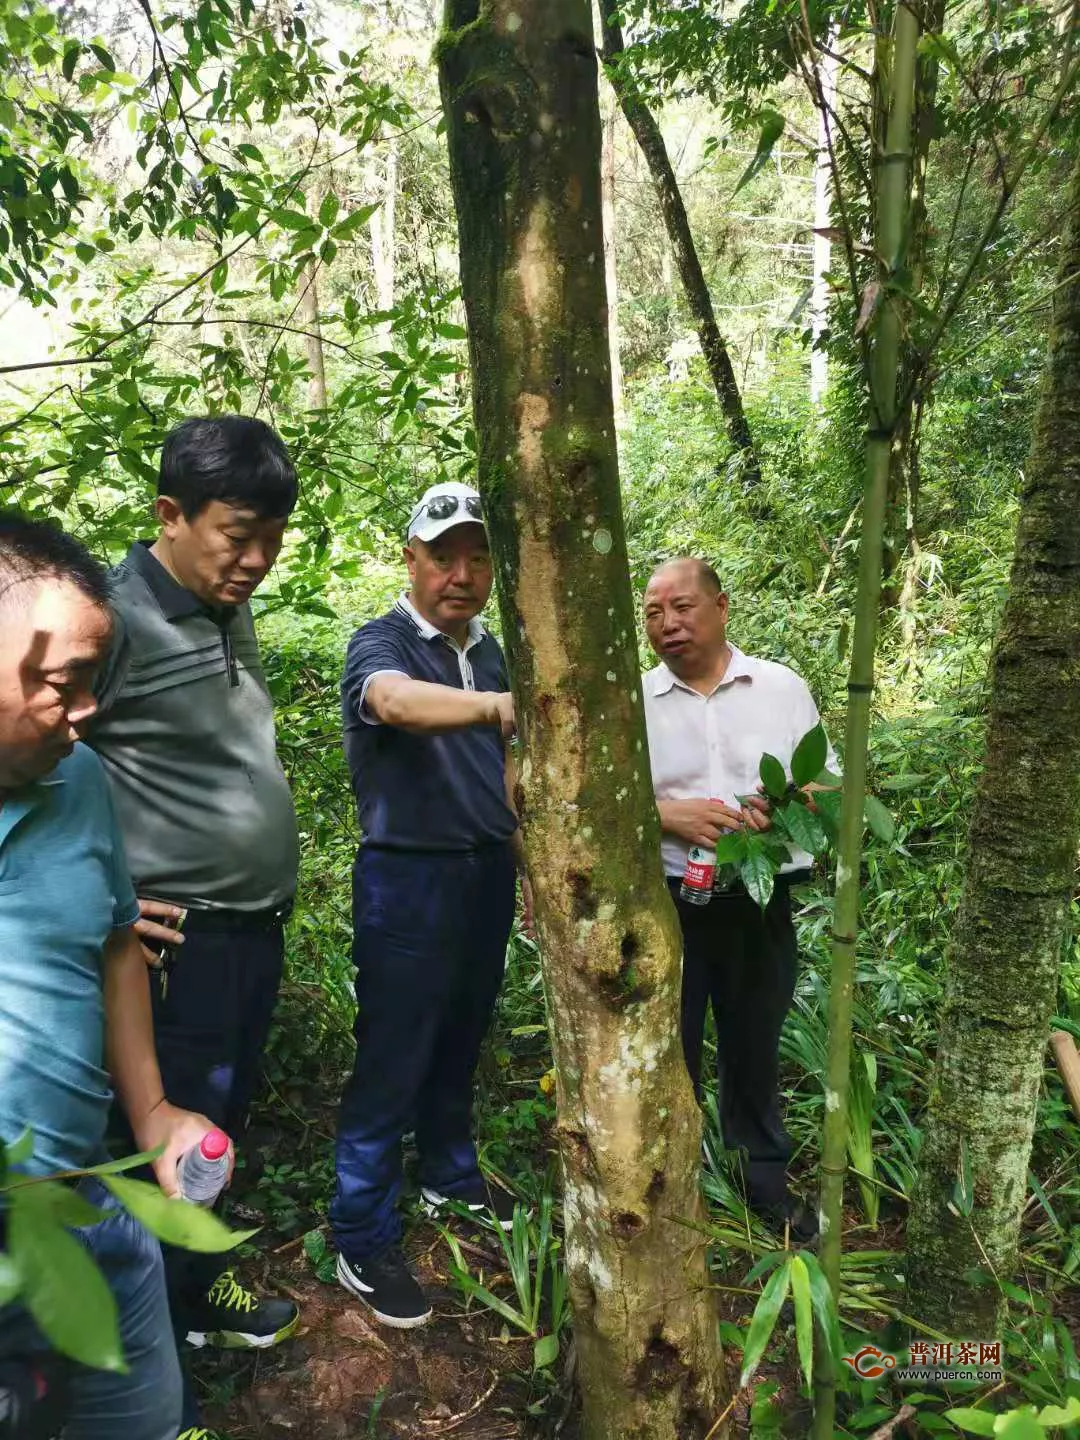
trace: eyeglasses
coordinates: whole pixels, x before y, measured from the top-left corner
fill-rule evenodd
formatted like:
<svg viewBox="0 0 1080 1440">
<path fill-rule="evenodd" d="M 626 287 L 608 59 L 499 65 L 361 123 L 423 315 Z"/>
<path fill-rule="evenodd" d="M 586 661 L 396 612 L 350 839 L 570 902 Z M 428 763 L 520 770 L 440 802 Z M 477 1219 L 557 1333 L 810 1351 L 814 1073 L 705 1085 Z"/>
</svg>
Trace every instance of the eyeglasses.
<svg viewBox="0 0 1080 1440">
<path fill-rule="evenodd" d="M 462 505 L 468 515 L 481 522 L 483 518 L 481 501 L 478 496 L 461 496 L 450 494 L 434 496 L 430 501 L 420 504 L 410 517 L 410 528 L 426 510 L 431 520 L 438 521 L 446 519 L 457 512 Z"/>
</svg>

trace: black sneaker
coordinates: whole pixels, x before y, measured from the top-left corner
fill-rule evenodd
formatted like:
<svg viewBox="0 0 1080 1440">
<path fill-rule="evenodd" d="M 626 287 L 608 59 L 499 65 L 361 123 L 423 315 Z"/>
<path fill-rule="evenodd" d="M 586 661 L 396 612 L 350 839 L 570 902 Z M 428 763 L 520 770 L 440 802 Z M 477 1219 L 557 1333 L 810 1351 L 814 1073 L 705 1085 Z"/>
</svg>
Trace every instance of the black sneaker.
<svg viewBox="0 0 1080 1440">
<path fill-rule="evenodd" d="M 809 1248 L 816 1244 L 819 1237 L 818 1219 L 815 1210 L 788 1194 L 783 1200 L 773 1205 L 760 1207 L 751 1204 L 753 1210 L 771 1230 L 782 1237 L 786 1232 L 792 1245 Z"/>
<path fill-rule="evenodd" d="M 291 1301 L 274 1297 L 259 1297 L 239 1283 L 230 1268 L 219 1275 L 203 1299 L 190 1309 L 187 1343 L 196 1348 L 207 1346 L 226 1349 L 271 1348 L 295 1333 L 300 1319 L 298 1307 Z"/>
<path fill-rule="evenodd" d="M 392 1328 L 409 1329 L 424 1325 L 431 1318 L 432 1310 L 421 1288 L 409 1269 L 399 1246 L 392 1244 L 375 1256 L 358 1263 L 349 1261 L 339 1253 L 336 1266 L 337 1277 L 341 1285 L 363 1303 L 378 1321 Z"/>
<path fill-rule="evenodd" d="M 489 1185 L 482 1181 L 451 1195 L 426 1187 L 421 1188 L 421 1207 L 428 1216 L 437 1217 L 456 1203 L 464 1206 L 471 1212 L 493 1218 L 499 1227 L 505 1231 L 510 1231 L 513 1227 L 515 1207 L 520 1202 L 511 1194 L 497 1185 Z"/>
</svg>

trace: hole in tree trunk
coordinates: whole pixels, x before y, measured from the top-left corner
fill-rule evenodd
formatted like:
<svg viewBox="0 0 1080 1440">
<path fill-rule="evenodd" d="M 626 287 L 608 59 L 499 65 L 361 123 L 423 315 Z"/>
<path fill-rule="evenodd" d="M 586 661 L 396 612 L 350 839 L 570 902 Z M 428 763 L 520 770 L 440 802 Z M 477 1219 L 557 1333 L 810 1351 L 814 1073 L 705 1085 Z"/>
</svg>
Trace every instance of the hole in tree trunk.
<svg viewBox="0 0 1080 1440">
<path fill-rule="evenodd" d="M 591 877 L 586 873 L 574 870 L 567 871 L 566 879 L 571 891 L 571 908 L 573 920 L 595 919 L 598 907 L 596 898 L 591 889 Z"/>
</svg>

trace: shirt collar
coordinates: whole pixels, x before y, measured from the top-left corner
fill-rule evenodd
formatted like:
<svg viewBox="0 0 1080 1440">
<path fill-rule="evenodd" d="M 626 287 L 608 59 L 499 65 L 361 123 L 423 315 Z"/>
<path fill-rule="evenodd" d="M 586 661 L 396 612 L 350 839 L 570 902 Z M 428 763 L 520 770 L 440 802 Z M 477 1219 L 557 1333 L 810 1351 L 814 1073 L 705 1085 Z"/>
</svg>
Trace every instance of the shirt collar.
<svg viewBox="0 0 1080 1440">
<path fill-rule="evenodd" d="M 65 777 L 62 772 L 63 765 L 62 761 L 52 772 L 16 790 L 5 792 L 2 797 L 3 803 L 0 807 L 0 847 L 22 819 L 44 802 L 46 789 L 65 784 Z"/>
<path fill-rule="evenodd" d="M 135 541 L 131 547 L 126 558 L 129 566 L 135 570 L 146 583 L 165 618 L 171 622 L 199 614 L 209 617 L 217 624 L 227 624 L 236 613 L 235 606 L 212 607 L 206 604 L 190 590 L 174 578 L 160 561 L 151 552 L 152 541 Z"/>
<path fill-rule="evenodd" d="M 744 680 L 751 684 L 753 679 L 753 660 L 732 643 L 728 642 L 730 653 L 729 663 L 724 675 L 710 694 L 723 687 L 738 680 Z M 665 662 L 661 661 L 653 673 L 655 677 L 652 686 L 653 696 L 659 696 L 667 693 L 674 687 L 700 694 L 682 681 L 669 669 Z"/>
<path fill-rule="evenodd" d="M 420 613 L 412 603 L 407 594 L 403 593 L 395 602 L 394 609 L 403 614 L 410 620 L 425 640 L 442 639 L 454 645 L 453 640 L 424 617 Z M 487 632 L 485 627 L 477 616 L 468 621 L 468 637 L 465 647 L 465 651 L 481 641 Z"/>
</svg>

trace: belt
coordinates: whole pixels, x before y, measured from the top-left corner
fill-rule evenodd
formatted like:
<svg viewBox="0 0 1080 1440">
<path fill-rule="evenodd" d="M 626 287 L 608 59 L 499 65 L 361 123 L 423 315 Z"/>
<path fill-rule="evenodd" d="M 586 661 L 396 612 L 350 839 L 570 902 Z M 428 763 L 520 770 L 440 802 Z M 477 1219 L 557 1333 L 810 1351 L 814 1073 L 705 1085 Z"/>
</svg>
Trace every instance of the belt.
<svg viewBox="0 0 1080 1440">
<path fill-rule="evenodd" d="M 184 932 L 232 932 L 272 929 L 286 922 L 293 911 L 293 899 L 279 905 L 255 910 L 243 910 L 223 908 L 203 909 L 189 908 L 182 928 Z"/>
</svg>

